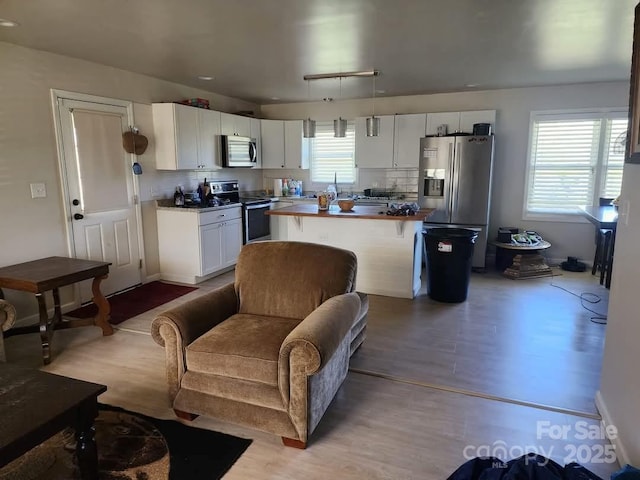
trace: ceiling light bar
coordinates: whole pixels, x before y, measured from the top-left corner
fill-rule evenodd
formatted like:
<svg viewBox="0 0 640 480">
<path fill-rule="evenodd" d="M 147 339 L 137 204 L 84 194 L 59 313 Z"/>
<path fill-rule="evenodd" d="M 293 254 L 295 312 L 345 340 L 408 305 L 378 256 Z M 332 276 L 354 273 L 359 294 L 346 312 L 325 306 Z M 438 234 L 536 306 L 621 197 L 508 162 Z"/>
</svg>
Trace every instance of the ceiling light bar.
<svg viewBox="0 0 640 480">
<path fill-rule="evenodd" d="M 379 75 L 379 71 L 375 70 L 367 70 L 365 71 L 342 72 L 319 74 L 312 74 L 304 75 L 303 79 L 306 81 L 310 80 L 329 79 L 335 78 L 358 77 L 373 77 Z"/>
</svg>

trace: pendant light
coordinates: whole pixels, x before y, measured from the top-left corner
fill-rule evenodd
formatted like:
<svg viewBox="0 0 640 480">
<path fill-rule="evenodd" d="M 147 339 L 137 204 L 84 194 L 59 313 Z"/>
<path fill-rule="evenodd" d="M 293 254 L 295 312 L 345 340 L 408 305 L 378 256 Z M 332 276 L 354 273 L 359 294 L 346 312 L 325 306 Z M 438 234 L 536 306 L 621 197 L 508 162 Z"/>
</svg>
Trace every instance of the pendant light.
<svg viewBox="0 0 640 480">
<path fill-rule="evenodd" d="M 375 137 L 379 136 L 379 129 L 380 119 L 375 116 L 375 96 L 376 92 L 375 81 L 375 75 L 371 78 L 373 78 L 373 83 L 372 106 L 372 116 L 366 119 L 366 137 Z"/>
<path fill-rule="evenodd" d="M 316 124 L 315 120 L 311 120 L 309 116 L 303 120 L 303 138 L 314 138 L 316 131 Z M 310 82 L 311 81 L 307 80 L 308 90 L 308 101 L 310 101 Z"/>
<path fill-rule="evenodd" d="M 346 136 L 347 121 L 340 116 L 339 118 L 333 121 L 334 125 L 334 137 L 338 138 L 342 138 Z M 339 99 L 341 99 L 341 86 L 342 76 L 339 79 L 340 84 L 339 95 Z"/>
</svg>

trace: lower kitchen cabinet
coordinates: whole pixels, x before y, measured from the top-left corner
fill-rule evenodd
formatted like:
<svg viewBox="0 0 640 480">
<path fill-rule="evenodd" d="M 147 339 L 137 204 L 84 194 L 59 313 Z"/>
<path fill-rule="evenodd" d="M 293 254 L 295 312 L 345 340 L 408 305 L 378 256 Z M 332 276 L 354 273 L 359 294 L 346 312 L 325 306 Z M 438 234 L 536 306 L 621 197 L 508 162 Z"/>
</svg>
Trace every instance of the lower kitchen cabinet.
<svg viewBox="0 0 640 480">
<path fill-rule="evenodd" d="M 214 210 L 207 210 L 171 208 L 158 208 L 157 213 L 161 278 L 165 280 L 194 284 L 228 270 L 235 266 L 242 244 L 242 232 L 241 207 L 236 206 L 228 208 L 218 208 Z"/>
<path fill-rule="evenodd" d="M 207 275 L 222 269 L 235 265 L 242 246 L 242 224 L 240 219 L 214 223 L 207 225 L 200 226 L 201 262 L 201 275 Z"/>
</svg>

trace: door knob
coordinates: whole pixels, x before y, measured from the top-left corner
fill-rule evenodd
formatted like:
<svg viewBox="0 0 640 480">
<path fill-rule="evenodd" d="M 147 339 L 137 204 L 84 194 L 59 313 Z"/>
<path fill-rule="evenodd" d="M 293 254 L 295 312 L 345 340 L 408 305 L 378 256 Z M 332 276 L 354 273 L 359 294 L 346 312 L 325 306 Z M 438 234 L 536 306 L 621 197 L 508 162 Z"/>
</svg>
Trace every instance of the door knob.
<svg viewBox="0 0 640 480">
<path fill-rule="evenodd" d="M 75 220 L 80 220 L 84 218 L 84 216 L 83 215 L 79 213 L 75 213 L 73 217 L 74 217 Z"/>
</svg>

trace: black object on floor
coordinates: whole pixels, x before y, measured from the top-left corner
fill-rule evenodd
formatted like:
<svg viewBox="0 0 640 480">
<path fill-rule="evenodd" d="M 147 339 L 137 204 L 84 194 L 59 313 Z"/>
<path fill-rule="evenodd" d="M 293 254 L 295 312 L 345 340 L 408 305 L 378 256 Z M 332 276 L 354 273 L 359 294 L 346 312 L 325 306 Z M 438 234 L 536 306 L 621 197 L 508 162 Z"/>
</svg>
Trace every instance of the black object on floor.
<svg viewBox="0 0 640 480">
<path fill-rule="evenodd" d="M 550 480 L 603 480 L 584 467 L 576 463 L 570 463 L 563 467 L 557 463 L 543 456 L 532 454 L 528 454 L 512 460 L 505 462 L 495 457 L 480 457 L 470 460 L 457 469 L 447 480 Z"/>
<path fill-rule="evenodd" d="M 586 271 L 586 265 L 582 262 L 578 261 L 576 257 L 569 256 L 567 260 L 561 263 L 561 268 L 566 271 L 577 272 L 582 272 Z"/>
<path fill-rule="evenodd" d="M 237 437 L 223 433 L 187 426 L 178 421 L 157 419 L 116 407 L 101 404 L 99 408 L 103 410 L 127 413 L 140 417 L 153 425 L 162 433 L 169 449 L 170 461 L 169 480 L 216 480 L 221 478 L 231 467 L 251 444 L 252 440 Z"/>
</svg>

